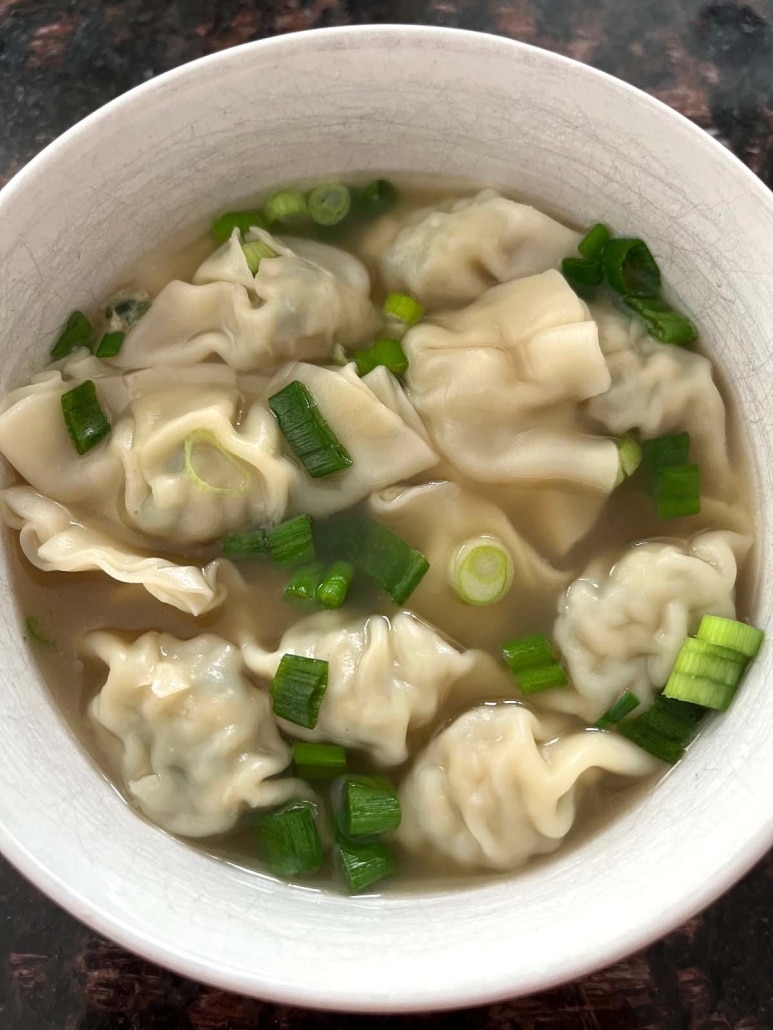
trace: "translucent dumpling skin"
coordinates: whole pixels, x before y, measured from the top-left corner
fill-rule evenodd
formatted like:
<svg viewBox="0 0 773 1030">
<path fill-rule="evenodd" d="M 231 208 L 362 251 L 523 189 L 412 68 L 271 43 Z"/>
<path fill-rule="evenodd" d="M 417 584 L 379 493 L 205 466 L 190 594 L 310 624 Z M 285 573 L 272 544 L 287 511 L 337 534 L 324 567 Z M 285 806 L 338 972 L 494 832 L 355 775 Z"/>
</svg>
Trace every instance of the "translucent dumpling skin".
<svg viewBox="0 0 773 1030">
<path fill-rule="evenodd" d="M 581 793 L 590 782 L 607 772 L 629 777 L 644 777 L 657 769 L 659 763 L 624 738 L 596 730 L 579 731 L 548 742 L 546 730 L 532 712 L 517 703 L 480 706 L 464 713 L 439 734 L 417 758 L 401 786 L 400 796 L 403 818 L 396 838 L 409 849 L 467 869 L 512 870 L 525 864 L 530 858 L 555 850 L 572 827 Z"/>
</svg>

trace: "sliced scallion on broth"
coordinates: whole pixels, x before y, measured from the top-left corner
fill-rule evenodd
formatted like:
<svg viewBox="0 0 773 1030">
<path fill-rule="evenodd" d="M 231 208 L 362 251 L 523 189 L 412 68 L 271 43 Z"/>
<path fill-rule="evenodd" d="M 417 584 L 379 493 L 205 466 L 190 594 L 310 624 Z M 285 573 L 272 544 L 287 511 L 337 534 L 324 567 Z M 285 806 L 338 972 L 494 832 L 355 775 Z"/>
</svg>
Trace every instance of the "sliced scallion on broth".
<svg viewBox="0 0 773 1030">
<path fill-rule="evenodd" d="M 462 600 L 471 605 L 492 605 L 503 599 L 512 586 L 514 575 L 514 566 L 511 554 L 498 538 L 491 536 L 480 536 L 464 541 L 456 550 L 450 562 L 449 573 L 450 584 Z"/>
<path fill-rule="evenodd" d="M 323 863 L 323 851 L 317 824 L 314 804 L 304 801 L 297 801 L 258 819 L 256 830 L 269 868 L 274 875 L 287 878 L 299 875 L 306 875 L 316 872 Z"/>
<path fill-rule="evenodd" d="M 254 275 L 258 272 L 262 260 L 278 257 L 276 253 L 268 244 L 261 240 L 256 240 L 242 244 L 242 250 L 250 272 Z"/>
<path fill-rule="evenodd" d="M 346 888 L 352 893 L 359 893 L 393 873 L 395 868 L 393 855 L 382 841 L 376 841 L 368 843 L 339 842 L 333 849 L 334 863 L 344 881 Z"/>
<path fill-rule="evenodd" d="M 384 316 L 396 318 L 410 326 L 414 325 L 421 320 L 424 314 L 424 307 L 419 301 L 410 295 L 399 293 L 390 293 L 385 300 L 383 307 Z"/>
<path fill-rule="evenodd" d="M 344 561 L 336 561 L 326 568 L 316 591 L 316 599 L 324 608 L 331 609 L 340 608 L 345 602 L 354 574 L 354 568 L 350 562 Z"/>
<path fill-rule="evenodd" d="M 292 745 L 292 755 L 297 775 L 304 779 L 313 780 L 332 780 L 347 770 L 348 760 L 345 748 L 336 744 L 294 741 Z"/>
<path fill-rule="evenodd" d="M 52 359 L 57 360 L 67 356 L 78 347 L 89 347 L 93 341 L 94 331 L 92 323 L 83 312 L 77 310 L 72 312 L 54 344 L 50 353 Z"/>
<path fill-rule="evenodd" d="M 262 212 L 258 210 L 247 210 L 245 211 L 235 211 L 227 212 L 218 217 L 212 224 L 211 231 L 216 241 L 224 244 L 231 236 L 235 228 L 242 233 L 246 233 L 253 228 L 266 230 L 270 227 Z"/>
<path fill-rule="evenodd" d="M 310 391 L 297 379 L 269 398 L 269 405 L 276 418 L 288 444 L 301 462 L 307 473 L 313 478 L 319 478 L 345 471 L 354 463 L 347 450 L 337 438 L 321 413 Z"/>
<path fill-rule="evenodd" d="M 111 427 L 100 406 L 94 382 L 89 379 L 61 395 L 61 406 L 66 428 L 74 447 L 80 455 L 84 455 L 110 434 Z"/>
<path fill-rule="evenodd" d="M 328 678 L 328 661 L 286 653 L 282 658 L 270 688 L 273 710 L 277 717 L 310 730 L 316 726 L 319 710 L 327 688 Z"/>
<path fill-rule="evenodd" d="M 626 690 L 593 725 L 598 729 L 608 729 L 615 725 L 622 720 L 637 708 L 640 704 L 639 698 L 631 690 Z"/>
</svg>

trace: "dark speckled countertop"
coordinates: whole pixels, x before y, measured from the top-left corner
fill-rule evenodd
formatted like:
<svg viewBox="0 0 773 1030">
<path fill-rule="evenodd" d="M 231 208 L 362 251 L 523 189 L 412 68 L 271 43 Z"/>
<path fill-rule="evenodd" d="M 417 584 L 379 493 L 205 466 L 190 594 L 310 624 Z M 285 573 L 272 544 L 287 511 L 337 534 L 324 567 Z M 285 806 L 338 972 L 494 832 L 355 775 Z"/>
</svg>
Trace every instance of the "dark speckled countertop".
<svg viewBox="0 0 773 1030">
<path fill-rule="evenodd" d="M 0 184 L 68 126 L 134 85 L 186 61 L 229 46 L 270 35 L 324 26 L 364 23 L 413 22 L 495 32 L 552 49 L 617 75 L 674 106 L 726 145 L 773 187 L 773 1 L 704 3 L 699 0 L 265 0 L 0 0 Z M 174 976 L 96 936 L 30 887 L 16 871 L 0 860 L 0 1030 L 233 1030 L 389 1027 L 524 1030 L 767 1030 L 773 1029 L 773 856 L 769 856 L 738 885 L 697 918 L 663 940 L 611 968 L 550 992 L 488 1007 L 435 1016 L 367 1018 L 295 1010 L 229 995 Z"/>
</svg>

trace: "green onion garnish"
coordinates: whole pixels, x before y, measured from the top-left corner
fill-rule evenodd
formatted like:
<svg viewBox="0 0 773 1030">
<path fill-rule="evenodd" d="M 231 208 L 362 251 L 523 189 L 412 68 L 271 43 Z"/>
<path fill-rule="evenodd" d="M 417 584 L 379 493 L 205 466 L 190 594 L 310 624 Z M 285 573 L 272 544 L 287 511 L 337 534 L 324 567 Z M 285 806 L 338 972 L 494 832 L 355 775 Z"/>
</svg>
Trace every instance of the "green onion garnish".
<svg viewBox="0 0 773 1030">
<path fill-rule="evenodd" d="M 408 368 L 408 359 L 399 340 L 390 338 L 377 340 L 370 348 L 352 353 L 352 359 L 356 364 L 358 375 L 363 376 L 378 366 L 383 365 L 396 375 L 402 375 Z"/>
<path fill-rule="evenodd" d="M 265 259 L 278 257 L 276 253 L 268 244 L 261 240 L 255 240 L 242 245 L 242 250 L 249 269 L 252 275 L 256 275 L 259 269 L 261 261 Z"/>
<path fill-rule="evenodd" d="M 323 850 L 316 823 L 315 807 L 311 802 L 296 801 L 270 814 L 260 817 L 256 824 L 257 834 L 269 868 L 274 875 L 285 877 L 313 873 L 321 867 L 323 859 Z"/>
<path fill-rule="evenodd" d="M 71 313 L 60 334 L 53 346 L 50 353 L 52 359 L 57 360 L 68 355 L 77 348 L 91 346 L 94 330 L 91 322 L 81 311 L 77 310 Z"/>
<path fill-rule="evenodd" d="M 384 316 L 396 318 L 410 326 L 420 321 L 424 314 L 424 307 L 419 301 L 409 295 L 398 293 L 390 293 L 383 305 Z"/>
<path fill-rule="evenodd" d="M 620 238 L 607 240 L 603 250 L 602 261 L 605 278 L 610 287 L 618 293 L 630 297 L 638 297 L 650 295 L 661 286 L 661 275 L 657 263 L 644 241 L 636 238 Z"/>
<path fill-rule="evenodd" d="M 233 211 L 222 214 L 212 224 L 211 230 L 215 240 L 221 243 L 229 239 L 234 229 L 238 229 L 242 234 L 253 228 L 268 229 L 268 224 L 261 211 Z"/>
<path fill-rule="evenodd" d="M 684 672 L 672 672 L 664 689 L 664 696 L 675 699 L 722 711 L 726 710 L 735 695 L 736 690 L 735 686 L 705 677 L 692 675 Z"/>
<path fill-rule="evenodd" d="M 698 336 L 697 328 L 689 319 L 676 311 L 660 297 L 652 295 L 644 296 L 624 295 L 622 301 L 644 321 L 650 334 L 661 342 L 688 347 Z"/>
<path fill-rule="evenodd" d="M 703 640 L 688 637 L 684 642 L 674 663 L 673 671 L 687 675 L 707 678 L 736 688 L 749 661 L 742 653 L 726 647 L 714 645 Z"/>
<path fill-rule="evenodd" d="M 48 647 L 55 646 L 55 641 L 47 635 L 41 619 L 34 616 L 30 616 L 25 620 L 24 624 L 27 636 L 36 643 Z"/>
<path fill-rule="evenodd" d="M 264 555 L 267 550 L 266 533 L 262 528 L 242 533 L 230 534 L 223 539 L 222 546 L 224 556 L 233 561 L 252 559 Z"/>
<path fill-rule="evenodd" d="M 125 333 L 121 331 L 106 332 L 102 337 L 95 351 L 96 356 L 100 358 L 110 358 L 118 355 L 125 339 Z"/>
<path fill-rule="evenodd" d="M 700 488 L 700 470 L 696 463 L 677 466 L 668 466 L 657 469 L 654 480 L 654 492 L 657 517 L 663 519 L 683 517 L 699 513 L 701 509 Z"/>
<path fill-rule="evenodd" d="M 306 200 L 303 194 L 298 190 L 286 189 L 275 193 L 264 205 L 264 214 L 269 223 L 291 224 L 306 220 L 308 216 L 308 209 Z"/>
<path fill-rule="evenodd" d="M 341 444 L 320 412 L 311 393 L 301 382 L 296 380 L 271 397 L 268 402 L 290 447 L 302 463 L 308 474 L 314 479 L 341 472 L 352 465 L 352 459 L 345 447 Z"/>
<path fill-rule="evenodd" d="M 626 690 L 593 725 L 598 729 L 607 729 L 621 721 L 623 719 L 639 706 L 640 702 L 637 696 L 631 690 Z"/>
<path fill-rule="evenodd" d="M 349 890 L 353 893 L 358 893 L 394 872 L 394 860 L 389 850 L 380 840 L 370 843 L 337 843 L 333 853 L 335 866 L 339 869 Z"/>
<path fill-rule="evenodd" d="M 583 258 L 569 257 L 562 260 L 561 270 L 569 285 L 581 291 L 588 288 L 600 285 L 603 280 L 603 273 L 600 261 Z"/>
<path fill-rule="evenodd" d="M 311 520 L 308 515 L 299 515 L 265 531 L 265 545 L 274 563 L 280 566 L 310 564 L 315 559 L 315 551 Z"/>
<path fill-rule="evenodd" d="M 568 681 L 567 674 L 558 661 L 555 650 L 544 633 L 537 633 L 505 643 L 502 647 L 502 653 L 508 665 L 518 681 L 522 694 L 530 694 L 551 688 L 566 685 Z"/>
<path fill-rule="evenodd" d="M 697 635 L 698 640 L 738 652 L 747 659 L 752 659 L 757 655 L 764 639 L 764 632 L 750 625 L 739 621 L 712 615 L 704 615 L 700 624 Z"/>
<path fill-rule="evenodd" d="M 296 771 L 299 777 L 306 780 L 333 780 L 347 769 L 347 756 L 345 748 L 339 745 L 323 743 L 312 743 L 296 741 L 292 745 L 292 756 Z"/>
<path fill-rule="evenodd" d="M 625 479 L 633 475 L 638 468 L 642 461 L 643 453 L 642 447 L 637 440 L 632 437 L 624 437 L 616 441 L 619 456 L 620 468 L 616 485 L 620 485 Z"/>
<path fill-rule="evenodd" d="M 596 223 L 586 234 L 578 245 L 578 251 L 582 257 L 591 260 L 596 260 L 600 259 L 605 247 L 611 236 L 609 229 L 603 223 Z"/>
<path fill-rule="evenodd" d="M 304 566 L 296 570 L 284 588 L 282 596 L 285 601 L 301 608 L 311 608 L 317 606 L 317 592 L 324 576 L 324 566 L 318 563 Z"/>
<path fill-rule="evenodd" d="M 349 189 L 341 183 L 333 183 L 334 184 L 321 185 L 312 190 L 308 198 L 308 212 L 312 220 L 317 224 L 323 226 L 333 226 L 345 219 L 349 213 L 351 204 L 351 197 Z"/>
<path fill-rule="evenodd" d="M 367 518 L 344 517 L 328 520 L 319 527 L 317 539 L 322 550 L 331 556 L 348 561 L 367 575 L 399 605 L 404 604 L 428 570 L 429 564 L 424 556 L 378 523 Z"/>
<path fill-rule="evenodd" d="M 661 694 L 656 697 L 650 709 L 639 717 L 621 722 L 618 727 L 618 732 L 651 754 L 663 761 L 673 764 L 680 758 L 697 731 L 698 725 L 704 714 L 704 710 L 691 704 L 665 697 Z"/>
<path fill-rule="evenodd" d="M 71 440 L 78 453 L 82 455 L 89 451 L 110 433 L 111 427 L 99 405 L 94 382 L 89 379 L 61 396 L 61 406 L 66 427 Z"/>
<path fill-rule="evenodd" d="M 356 211 L 359 217 L 370 219 L 380 216 L 393 208 L 398 198 L 397 190 L 391 182 L 385 179 L 376 179 L 363 188 L 354 192 L 354 199 Z"/>
<path fill-rule="evenodd" d="M 270 692 L 274 714 L 279 718 L 308 729 L 312 729 L 316 726 L 319 710 L 327 687 L 328 673 L 328 661 L 290 654 L 285 654 L 282 658 L 270 688 Z"/>
<path fill-rule="evenodd" d="M 340 608 L 346 599 L 354 572 L 354 567 L 347 561 L 338 561 L 329 566 L 325 571 L 323 577 L 316 590 L 316 599 L 324 608 L 331 609 Z"/>
<path fill-rule="evenodd" d="M 687 464 L 689 454 L 690 438 L 688 433 L 683 432 L 676 434 L 665 436 L 644 441 L 642 445 L 642 461 L 650 482 L 654 484 L 657 471 L 662 468 Z"/>
<path fill-rule="evenodd" d="M 401 810 L 396 788 L 387 778 L 381 776 L 345 775 L 335 781 L 332 788 L 332 795 L 337 825 L 340 832 L 348 840 L 361 840 L 376 837 L 397 829 L 401 820 Z"/>
<path fill-rule="evenodd" d="M 511 554 L 501 541 L 493 536 L 483 535 L 465 541 L 460 545 L 451 559 L 448 576 L 450 584 L 463 601 L 472 605 L 491 605 L 501 600 L 509 592 L 514 576 L 514 566 Z"/>
<path fill-rule="evenodd" d="M 127 327 L 135 325 L 147 312 L 151 306 L 151 301 L 133 298 L 127 298 L 115 302 L 107 307 L 105 313 L 107 319 L 109 320 L 115 316 Z"/>
</svg>

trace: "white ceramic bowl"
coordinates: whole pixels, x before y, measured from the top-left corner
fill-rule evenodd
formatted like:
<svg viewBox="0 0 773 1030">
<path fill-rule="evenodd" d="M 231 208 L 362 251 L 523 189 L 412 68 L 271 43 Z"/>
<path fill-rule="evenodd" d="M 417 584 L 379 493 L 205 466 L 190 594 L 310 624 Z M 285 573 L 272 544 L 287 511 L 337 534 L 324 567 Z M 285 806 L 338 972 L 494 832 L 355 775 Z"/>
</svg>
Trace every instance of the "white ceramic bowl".
<svg viewBox="0 0 773 1030">
<path fill-rule="evenodd" d="M 307 33 L 251 44 L 195 62 L 132 91 L 70 130 L 19 174 L 0 196 L 0 347 L 3 391 L 42 364 L 54 333 L 72 306 L 90 307 L 142 255 L 173 233 L 265 187 L 338 171 L 445 173 L 517 191 L 583 225 L 600 218 L 650 241 L 668 282 L 697 319 L 707 348 L 723 367 L 745 420 L 758 476 L 759 587 L 754 622 L 767 626 L 771 607 L 771 426 L 773 303 L 773 198 L 750 173 L 706 134 L 644 94 L 577 63 L 502 39 L 442 29 L 385 27 Z M 4 852 L 34 883 L 76 916 L 122 944 L 179 972 L 237 991 L 310 1006 L 377 1011 L 452 1007 L 541 989 L 613 961 L 680 923 L 732 884 L 773 841 L 773 699 L 770 695 L 771 649 L 763 651 L 732 710 L 706 728 L 680 765 L 632 810 L 584 845 L 519 876 L 453 893 L 353 900 L 276 883 L 211 860 L 140 821 L 94 771 L 51 702 L 21 638 L 19 613 L 3 582 L 0 709 L 0 843 Z"/>
</svg>

